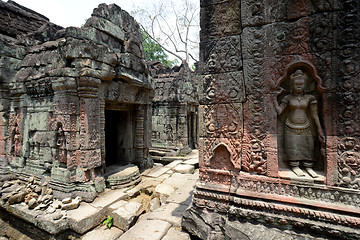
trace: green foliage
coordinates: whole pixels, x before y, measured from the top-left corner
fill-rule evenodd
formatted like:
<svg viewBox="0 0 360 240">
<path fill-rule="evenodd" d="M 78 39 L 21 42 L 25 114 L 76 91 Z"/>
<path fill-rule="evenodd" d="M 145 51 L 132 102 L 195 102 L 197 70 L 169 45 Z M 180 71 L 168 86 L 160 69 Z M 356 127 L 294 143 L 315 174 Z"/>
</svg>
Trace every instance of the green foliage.
<svg viewBox="0 0 360 240">
<path fill-rule="evenodd" d="M 144 49 L 145 54 L 145 58 L 150 61 L 159 61 L 165 66 L 172 67 L 178 62 L 175 60 L 169 60 L 167 55 L 161 45 L 157 43 L 144 31 L 142 31 L 143 40 L 142 44 Z"/>
<path fill-rule="evenodd" d="M 106 220 L 104 220 L 103 225 L 107 225 L 108 228 L 111 228 L 113 224 L 113 217 L 108 216 Z"/>
</svg>

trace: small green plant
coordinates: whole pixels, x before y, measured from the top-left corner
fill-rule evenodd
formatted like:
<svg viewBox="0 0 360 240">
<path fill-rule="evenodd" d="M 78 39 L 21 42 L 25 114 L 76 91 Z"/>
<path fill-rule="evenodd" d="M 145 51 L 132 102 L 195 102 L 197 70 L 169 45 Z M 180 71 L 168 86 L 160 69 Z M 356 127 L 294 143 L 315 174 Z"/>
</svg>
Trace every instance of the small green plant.
<svg viewBox="0 0 360 240">
<path fill-rule="evenodd" d="M 104 220 L 103 225 L 105 225 L 109 228 L 111 228 L 113 224 L 113 217 L 108 216 L 106 220 Z"/>
</svg>

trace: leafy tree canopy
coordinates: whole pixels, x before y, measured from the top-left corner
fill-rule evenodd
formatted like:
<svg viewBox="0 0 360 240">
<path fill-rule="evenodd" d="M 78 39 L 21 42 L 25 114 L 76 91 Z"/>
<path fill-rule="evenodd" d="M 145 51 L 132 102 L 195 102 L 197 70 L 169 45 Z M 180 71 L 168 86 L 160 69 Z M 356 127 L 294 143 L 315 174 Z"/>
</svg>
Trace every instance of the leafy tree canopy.
<svg viewBox="0 0 360 240">
<path fill-rule="evenodd" d="M 169 60 L 167 55 L 162 47 L 152 39 L 151 38 L 144 30 L 142 30 L 142 34 L 143 40 L 142 45 L 144 49 L 145 54 L 145 58 L 150 61 L 160 61 L 164 66 L 173 67 L 174 65 L 178 63 L 178 61 L 174 60 Z"/>
</svg>

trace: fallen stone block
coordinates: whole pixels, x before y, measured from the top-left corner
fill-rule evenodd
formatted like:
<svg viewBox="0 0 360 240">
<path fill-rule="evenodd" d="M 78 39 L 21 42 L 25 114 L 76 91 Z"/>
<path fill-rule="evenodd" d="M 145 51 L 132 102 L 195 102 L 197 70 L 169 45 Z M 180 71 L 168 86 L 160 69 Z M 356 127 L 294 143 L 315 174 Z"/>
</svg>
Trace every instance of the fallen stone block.
<svg viewBox="0 0 360 240">
<path fill-rule="evenodd" d="M 164 196 L 169 197 L 175 190 L 172 186 L 162 183 L 158 185 L 157 185 L 155 189 L 155 195 L 166 195 Z"/>
<path fill-rule="evenodd" d="M 37 217 L 37 226 L 42 229 L 51 234 L 57 234 L 64 231 L 68 229 L 69 225 L 67 219 L 62 217 L 65 215 L 60 212 L 56 212 L 52 214 L 44 214 Z M 58 217 L 61 216 L 60 218 Z"/>
<path fill-rule="evenodd" d="M 92 203 L 89 204 L 93 206 L 94 207 L 101 208 L 105 208 L 118 201 L 124 199 L 128 197 L 127 193 L 125 193 L 125 189 L 116 189 L 114 190 L 106 189 L 105 192 L 104 192 L 97 197 Z"/>
<path fill-rule="evenodd" d="M 160 176 L 170 170 L 170 168 L 166 167 L 159 167 L 161 168 L 157 168 L 153 171 L 146 175 L 146 176 L 156 178 Z"/>
<path fill-rule="evenodd" d="M 183 162 L 183 164 L 191 165 L 195 165 L 193 166 L 198 167 L 199 163 L 199 159 L 197 158 L 192 158 L 194 159 L 190 159 Z"/>
<path fill-rule="evenodd" d="M 173 169 L 176 172 L 184 174 L 190 174 L 194 173 L 195 167 L 193 165 L 181 164 L 177 166 Z"/>
<path fill-rule="evenodd" d="M 30 192 L 25 189 L 24 189 L 22 190 L 20 191 L 22 192 L 13 195 L 8 199 L 8 203 L 11 204 L 20 203 L 24 201 L 25 200 L 25 196 Z"/>
<path fill-rule="evenodd" d="M 186 183 L 174 192 L 166 201 L 168 203 L 175 203 L 182 204 L 187 206 L 191 203 L 194 189 L 195 187 L 195 183 L 191 181 L 186 181 Z"/>
<path fill-rule="evenodd" d="M 170 228 L 171 224 L 165 221 L 159 220 L 145 220 L 147 219 L 140 221 L 139 223 L 135 225 L 123 234 L 118 240 L 129 240 L 133 239 L 140 240 L 159 240 L 163 238 Z"/>
<path fill-rule="evenodd" d="M 185 232 L 181 231 L 182 230 L 174 227 L 173 227 L 171 228 L 170 228 L 166 235 L 161 239 L 164 240 L 189 240 L 191 239 L 189 234 Z"/>
<path fill-rule="evenodd" d="M 101 222 L 105 217 L 104 210 L 96 208 L 87 203 L 83 202 L 82 202 L 78 208 L 74 210 L 67 211 L 67 217 L 69 221 L 69 225 L 71 229 L 78 233 L 82 234 L 93 228 L 97 225 L 101 223 Z"/>
<path fill-rule="evenodd" d="M 159 198 L 156 197 L 154 198 L 150 201 L 150 210 L 151 212 L 159 208 L 160 208 L 160 202 Z"/>
<path fill-rule="evenodd" d="M 126 231 L 131 227 L 134 222 L 135 218 L 140 215 L 142 208 L 142 204 L 138 202 L 133 201 L 126 204 L 113 211 L 109 216 L 113 217 L 114 225 L 115 226 L 124 231 Z"/>
<path fill-rule="evenodd" d="M 129 187 L 135 185 L 141 181 L 140 173 L 138 167 L 132 164 L 127 164 L 129 165 L 121 166 L 112 166 L 106 169 L 109 171 L 105 176 L 107 185 L 112 189 L 123 188 Z"/>
<path fill-rule="evenodd" d="M 176 227 L 180 227 L 181 225 L 181 221 L 182 215 L 187 207 L 188 206 L 180 204 L 174 203 L 168 203 L 163 205 L 158 209 L 151 213 L 147 214 L 146 218 L 149 220 L 161 220 L 169 222 L 172 225 Z"/>
<path fill-rule="evenodd" d="M 158 150 L 150 149 L 149 152 L 150 155 L 155 156 L 165 156 L 166 154 L 166 152 Z"/>
<path fill-rule="evenodd" d="M 80 197 L 76 197 L 73 201 L 72 199 L 71 202 L 66 204 L 63 204 L 62 207 L 63 210 L 72 210 L 78 208 L 81 202 L 81 198 Z"/>
<path fill-rule="evenodd" d="M 166 165 L 166 167 L 167 167 L 171 169 L 175 167 L 183 162 L 183 160 L 174 160 L 174 161 Z"/>
</svg>

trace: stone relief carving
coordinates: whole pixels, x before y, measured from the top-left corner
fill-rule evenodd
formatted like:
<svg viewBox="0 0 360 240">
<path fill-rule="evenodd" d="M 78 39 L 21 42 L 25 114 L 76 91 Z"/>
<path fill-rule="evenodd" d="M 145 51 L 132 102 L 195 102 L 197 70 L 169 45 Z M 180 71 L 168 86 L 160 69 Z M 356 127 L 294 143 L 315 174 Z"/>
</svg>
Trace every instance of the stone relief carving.
<svg viewBox="0 0 360 240">
<path fill-rule="evenodd" d="M 346 226 L 351 226 L 357 228 L 358 222 L 356 218 L 352 217 L 344 217 L 344 216 L 332 213 L 319 211 L 301 207 L 280 205 L 275 203 L 269 203 L 244 199 L 237 197 L 231 197 L 227 194 L 209 191 L 202 189 L 197 189 L 194 194 L 196 197 L 193 202 L 195 206 L 208 209 L 217 212 L 225 212 L 229 214 L 238 216 L 243 219 L 245 218 L 260 222 L 266 221 L 268 223 L 274 223 L 276 222 L 281 225 L 292 225 L 298 227 L 306 227 L 306 222 L 302 221 L 305 219 L 305 221 L 309 219 L 314 220 L 326 220 L 334 224 Z M 275 209 L 282 212 L 297 214 L 297 218 L 287 218 L 283 215 L 272 215 L 270 216 L 265 213 L 269 212 L 273 212 Z M 321 228 L 318 225 L 316 229 L 319 233 L 323 233 L 329 230 L 325 227 Z M 332 234 L 341 235 L 340 231 L 330 231 Z M 236 206 L 245 206 L 242 209 Z M 231 201 L 231 205 L 227 203 Z"/>
<path fill-rule="evenodd" d="M 360 144 L 358 139 L 350 137 L 346 137 L 341 139 L 338 147 L 339 155 L 338 163 L 339 171 L 338 181 L 338 185 L 352 188 L 356 189 L 360 189 Z"/>
<path fill-rule="evenodd" d="M 240 104 L 235 103 L 231 104 L 204 105 L 200 110 L 203 111 L 203 119 L 201 119 L 202 128 L 203 134 L 212 137 L 216 137 L 239 138 L 243 135 L 242 124 L 242 118 L 240 117 L 242 113 L 242 105 Z"/>
<path fill-rule="evenodd" d="M 34 98 L 50 96 L 53 96 L 54 92 L 52 88 L 52 84 L 50 80 L 40 80 L 36 81 L 33 81 L 25 82 L 26 92 L 30 97 Z"/>
<path fill-rule="evenodd" d="M 236 0 L 232 0 L 228 1 L 213 1 L 216 2 L 216 8 L 209 7 L 208 11 L 213 14 L 202 14 L 202 27 L 210 30 L 202 33 L 200 33 L 205 35 L 209 38 L 218 37 L 229 35 L 234 35 L 238 34 L 241 28 L 240 5 L 241 5 L 240 1 Z"/>
<path fill-rule="evenodd" d="M 21 146 L 21 137 L 19 127 L 17 123 L 16 122 L 12 132 L 12 140 L 11 153 L 15 156 L 20 156 Z"/>
<path fill-rule="evenodd" d="M 212 158 L 210 160 L 210 164 L 212 168 L 224 170 L 234 170 L 234 165 L 231 161 L 231 154 L 227 148 L 224 144 L 220 144 L 214 149 Z"/>
<path fill-rule="evenodd" d="M 358 17 L 358 1 L 346 1 L 344 4 L 348 10 L 346 14 L 339 15 L 337 26 L 338 30 L 337 43 L 338 41 L 340 51 L 338 55 L 337 67 L 340 81 L 337 81 L 337 97 L 342 100 L 338 102 L 337 125 L 339 135 L 344 136 L 359 136 L 360 134 L 359 119 L 360 121 L 358 93 L 360 89 L 359 78 L 360 69 L 359 66 L 360 55 L 359 48 L 355 46 L 358 42 L 359 36 L 358 28 L 359 28 L 360 21 Z"/>
<path fill-rule="evenodd" d="M 29 142 L 28 140 L 29 148 L 29 159 L 34 160 L 38 160 L 40 156 L 40 141 L 39 141 L 37 136 L 38 136 L 36 131 L 31 131 L 29 135 L 30 135 Z"/>
<path fill-rule="evenodd" d="M 21 123 L 20 112 L 16 111 L 15 112 L 10 114 L 9 118 L 9 122 L 10 128 L 9 127 L 10 144 L 8 148 L 10 150 L 10 154 L 19 157 L 21 153 L 22 137 Z"/>
<path fill-rule="evenodd" d="M 209 54 L 205 64 L 205 70 L 209 72 L 214 72 L 216 73 L 234 71 L 238 71 L 242 69 L 241 47 L 240 38 L 239 36 L 234 36 L 232 37 L 224 37 L 215 42 L 211 50 L 209 50 Z"/>
<path fill-rule="evenodd" d="M 248 150 L 242 165 L 243 169 L 244 170 L 250 172 L 255 172 L 259 174 L 266 174 L 267 168 L 267 153 L 266 153 L 264 144 L 260 141 L 254 138 L 251 142 L 251 146 L 249 150 Z"/>
<path fill-rule="evenodd" d="M 218 169 L 217 164 L 213 165 L 214 161 L 217 162 L 219 158 L 225 159 L 228 163 L 220 163 L 226 165 L 230 168 L 225 168 L 221 167 L 219 168 L 225 171 L 232 170 L 241 170 L 241 144 L 237 138 L 225 137 L 220 137 L 218 138 L 208 138 L 204 141 L 199 143 L 201 144 L 199 149 L 201 152 L 202 161 L 206 167 L 209 167 L 214 169 Z"/>
<path fill-rule="evenodd" d="M 308 91 L 311 79 L 309 75 L 304 68 L 296 67 L 291 72 L 287 71 L 288 79 L 290 86 L 290 94 L 285 95 L 280 101 L 280 103 L 274 99 L 273 101 L 275 109 L 278 115 L 283 117 L 283 141 L 282 145 L 284 150 L 284 157 L 288 163 L 290 168 L 297 176 L 302 177 L 305 175 L 300 166 L 304 167 L 307 173 L 314 178 L 318 177 L 318 174 L 313 170 L 314 162 L 314 135 L 318 136 L 320 143 L 324 145 L 325 138 L 319 118 L 318 107 L 318 102 L 315 96 Z M 313 133 L 315 130 L 316 134 Z"/>
<path fill-rule="evenodd" d="M 55 142 L 57 150 L 56 149 L 57 154 L 56 152 L 57 159 L 60 164 L 66 164 L 67 162 L 67 156 L 66 141 L 65 134 L 61 123 L 58 123 L 57 126 L 55 138 Z"/>
<path fill-rule="evenodd" d="M 241 102 L 245 102 L 245 88 L 244 84 L 243 75 L 241 71 L 234 71 L 236 72 L 225 73 L 213 75 L 205 75 L 204 80 L 205 84 L 204 85 L 202 101 L 210 103 L 218 103 Z"/>
</svg>

